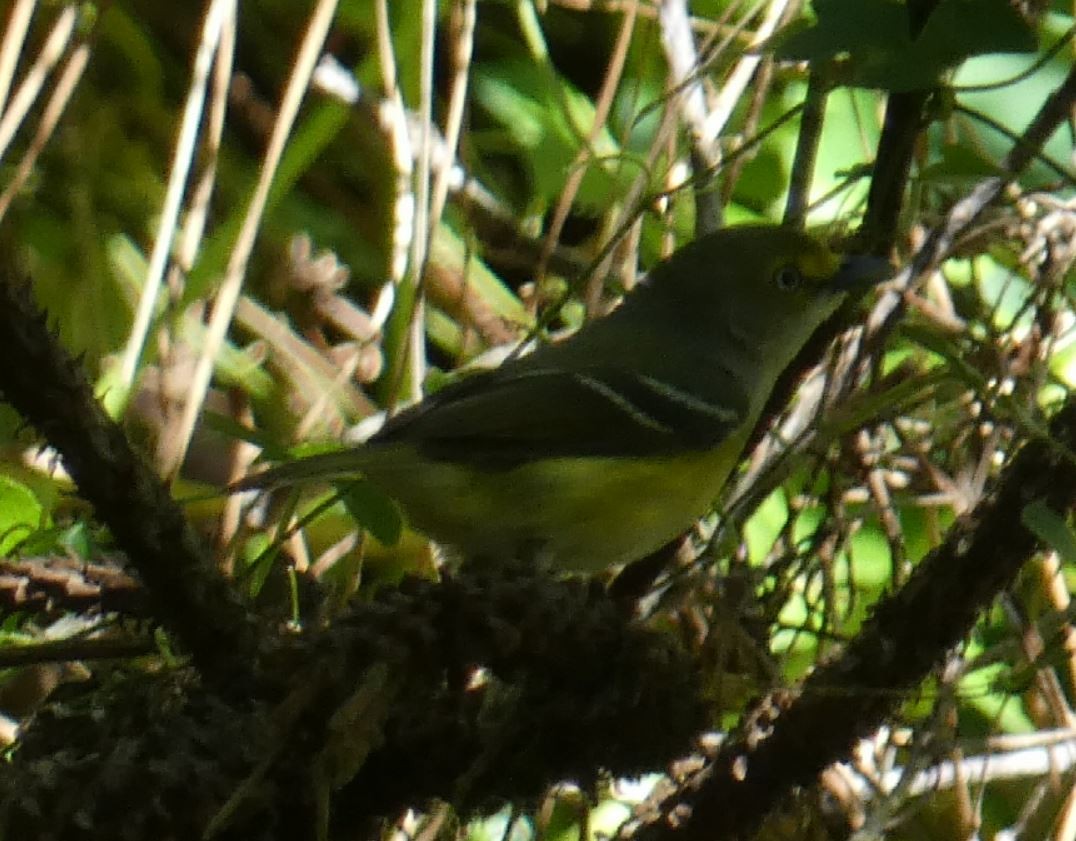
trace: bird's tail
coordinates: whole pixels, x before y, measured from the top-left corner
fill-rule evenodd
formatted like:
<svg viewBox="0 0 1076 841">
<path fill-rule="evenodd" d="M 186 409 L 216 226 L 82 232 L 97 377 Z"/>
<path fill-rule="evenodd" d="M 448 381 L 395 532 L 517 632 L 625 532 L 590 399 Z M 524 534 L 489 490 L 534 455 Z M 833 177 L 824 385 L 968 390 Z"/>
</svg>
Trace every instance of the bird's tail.
<svg viewBox="0 0 1076 841">
<path fill-rule="evenodd" d="M 258 473 L 245 477 L 229 486 L 228 491 L 232 493 L 255 489 L 265 489 L 317 481 L 325 481 L 354 476 L 362 472 L 364 463 L 363 448 L 355 448 L 311 455 L 277 465 Z"/>
</svg>

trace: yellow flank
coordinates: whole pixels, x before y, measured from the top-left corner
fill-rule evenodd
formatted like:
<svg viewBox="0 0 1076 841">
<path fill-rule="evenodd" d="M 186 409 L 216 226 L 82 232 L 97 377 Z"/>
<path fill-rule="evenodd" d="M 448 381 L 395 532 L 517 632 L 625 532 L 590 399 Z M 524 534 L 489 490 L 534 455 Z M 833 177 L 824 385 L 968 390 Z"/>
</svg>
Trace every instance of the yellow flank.
<svg viewBox="0 0 1076 841">
<path fill-rule="evenodd" d="M 549 567 L 565 571 L 590 572 L 638 559 L 676 537 L 684 527 L 708 511 L 738 459 L 746 435 L 742 433 L 727 439 L 715 449 L 657 458 L 549 458 L 505 470 L 477 470 L 473 467 L 419 458 L 408 445 L 384 446 L 366 451 L 365 474 L 400 503 L 410 524 L 449 546 L 465 547 L 469 554 L 496 560 L 528 553 Z"/>
</svg>

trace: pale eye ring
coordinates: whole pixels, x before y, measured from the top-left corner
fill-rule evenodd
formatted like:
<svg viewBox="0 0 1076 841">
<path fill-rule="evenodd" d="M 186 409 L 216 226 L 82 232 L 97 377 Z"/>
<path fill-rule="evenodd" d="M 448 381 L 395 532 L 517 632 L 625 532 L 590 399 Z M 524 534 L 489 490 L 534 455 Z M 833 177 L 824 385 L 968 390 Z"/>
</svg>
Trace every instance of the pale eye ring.
<svg viewBox="0 0 1076 841">
<path fill-rule="evenodd" d="M 794 265 L 789 264 L 781 267 L 776 270 L 773 277 L 774 282 L 779 289 L 786 290 L 792 290 L 798 287 L 802 281 L 802 275 L 799 269 Z"/>
</svg>

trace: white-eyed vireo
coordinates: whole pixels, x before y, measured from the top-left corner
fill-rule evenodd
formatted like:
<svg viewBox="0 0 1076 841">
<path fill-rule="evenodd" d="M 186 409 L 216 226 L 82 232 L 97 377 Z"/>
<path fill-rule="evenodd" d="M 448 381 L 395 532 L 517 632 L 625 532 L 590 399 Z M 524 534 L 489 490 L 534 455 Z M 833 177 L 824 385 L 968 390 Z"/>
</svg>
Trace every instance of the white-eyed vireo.
<svg viewBox="0 0 1076 841">
<path fill-rule="evenodd" d="M 240 482 L 240 489 L 362 474 L 399 502 L 410 525 L 467 556 L 536 558 L 564 570 L 595 570 L 643 557 L 676 536 L 710 507 L 738 460 L 777 379 L 814 332 L 836 310 L 851 289 L 884 279 L 889 269 L 880 258 L 837 256 L 809 235 L 780 227 L 756 225 L 722 229 L 692 242 L 652 269 L 648 277 L 612 314 L 591 323 L 566 340 L 453 383 L 393 417 L 363 446 L 288 462 Z"/>
</svg>

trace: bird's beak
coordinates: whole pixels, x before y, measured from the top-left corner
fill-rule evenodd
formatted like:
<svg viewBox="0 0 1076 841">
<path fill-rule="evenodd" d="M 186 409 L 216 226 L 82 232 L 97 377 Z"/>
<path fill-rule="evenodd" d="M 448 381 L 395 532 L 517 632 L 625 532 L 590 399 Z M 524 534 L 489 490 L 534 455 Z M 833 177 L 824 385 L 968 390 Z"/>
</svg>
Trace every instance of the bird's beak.
<svg viewBox="0 0 1076 841">
<path fill-rule="evenodd" d="M 847 255 L 843 259 L 837 272 L 834 276 L 831 284 L 834 289 L 846 292 L 861 290 L 879 283 L 893 276 L 894 270 L 887 259 L 869 255 Z"/>
</svg>

